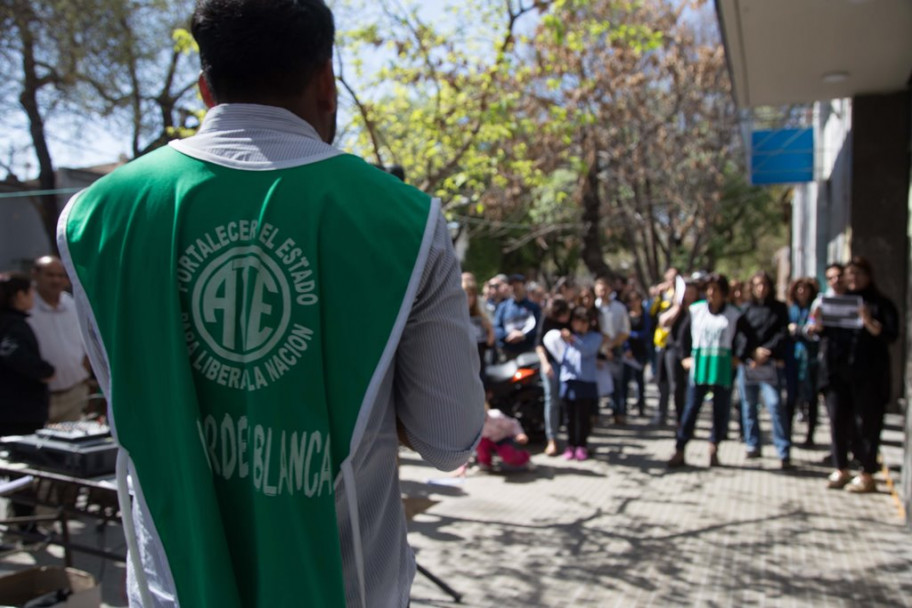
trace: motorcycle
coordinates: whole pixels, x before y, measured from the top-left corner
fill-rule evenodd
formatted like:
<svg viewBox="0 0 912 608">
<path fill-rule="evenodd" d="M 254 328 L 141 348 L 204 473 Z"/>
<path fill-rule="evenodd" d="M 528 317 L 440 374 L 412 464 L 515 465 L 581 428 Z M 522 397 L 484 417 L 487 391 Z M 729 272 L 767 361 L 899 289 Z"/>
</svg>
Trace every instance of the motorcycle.
<svg viewBox="0 0 912 608">
<path fill-rule="evenodd" d="M 545 436 L 544 411 L 544 395 L 540 373 L 540 363 L 536 352 L 527 352 L 519 355 L 514 359 L 498 364 L 487 365 L 485 369 L 487 380 L 488 399 L 491 408 L 500 410 L 518 420 L 531 440 L 542 440 Z"/>
</svg>

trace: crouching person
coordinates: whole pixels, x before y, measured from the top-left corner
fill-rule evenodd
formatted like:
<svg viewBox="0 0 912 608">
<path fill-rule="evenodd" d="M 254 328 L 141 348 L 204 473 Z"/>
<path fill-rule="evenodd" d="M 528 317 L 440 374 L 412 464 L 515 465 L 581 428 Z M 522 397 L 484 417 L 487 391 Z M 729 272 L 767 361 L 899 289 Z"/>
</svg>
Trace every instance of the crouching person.
<svg viewBox="0 0 912 608">
<path fill-rule="evenodd" d="M 504 468 L 517 469 L 526 468 L 530 459 L 529 452 L 517 446 L 528 444 L 528 437 L 523 430 L 519 421 L 497 409 L 487 409 L 482 434 L 482 438 L 476 450 L 477 464 L 484 470 L 490 470 L 493 465 L 493 457 L 496 453 Z"/>
</svg>

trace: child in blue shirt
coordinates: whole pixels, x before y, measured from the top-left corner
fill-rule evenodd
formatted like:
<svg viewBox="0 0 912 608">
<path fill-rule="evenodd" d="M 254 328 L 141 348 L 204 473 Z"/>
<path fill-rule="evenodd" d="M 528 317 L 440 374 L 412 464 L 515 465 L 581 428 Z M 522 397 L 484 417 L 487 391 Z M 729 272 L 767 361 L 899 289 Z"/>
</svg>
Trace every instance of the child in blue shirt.
<svg viewBox="0 0 912 608">
<path fill-rule="evenodd" d="M 598 331 L 592 329 L 588 310 L 584 307 L 577 307 L 571 312 L 570 329 L 553 330 L 546 335 L 543 341 L 560 366 L 560 394 L 568 419 L 568 445 L 563 455 L 565 459 L 583 461 L 588 458 L 587 440 L 592 427 L 591 414 L 598 399 L 598 390 L 596 380 L 596 358 L 604 336 Z"/>
</svg>

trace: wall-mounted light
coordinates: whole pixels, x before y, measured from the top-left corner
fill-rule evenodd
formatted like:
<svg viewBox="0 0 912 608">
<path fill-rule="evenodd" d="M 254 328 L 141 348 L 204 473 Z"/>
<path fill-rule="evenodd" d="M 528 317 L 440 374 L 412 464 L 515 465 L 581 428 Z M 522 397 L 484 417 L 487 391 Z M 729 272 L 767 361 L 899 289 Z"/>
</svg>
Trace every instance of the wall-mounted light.
<svg viewBox="0 0 912 608">
<path fill-rule="evenodd" d="M 844 82 L 849 78 L 848 72 L 844 71 L 834 71 L 822 74 L 822 82 L 829 84 L 836 84 Z"/>
</svg>

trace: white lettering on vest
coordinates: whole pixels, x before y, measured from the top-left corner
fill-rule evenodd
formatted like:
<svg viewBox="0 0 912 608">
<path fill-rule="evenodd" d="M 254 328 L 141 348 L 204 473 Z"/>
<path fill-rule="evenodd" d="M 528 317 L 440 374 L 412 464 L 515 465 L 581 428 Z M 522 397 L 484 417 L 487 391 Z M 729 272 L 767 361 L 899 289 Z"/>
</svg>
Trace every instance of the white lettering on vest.
<svg viewBox="0 0 912 608">
<path fill-rule="evenodd" d="M 237 461 L 237 448 L 234 422 L 226 412 L 222 420 L 221 431 L 221 440 L 222 474 L 225 479 L 230 479 L 234 472 Z"/>
<path fill-rule="evenodd" d="M 214 476 L 228 483 L 246 481 L 255 492 L 267 497 L 293 496 L 302 493 L 309 498 L 331 495 L 333 491 L 332 459 L 329 434 L 319 431 L 293 431 L 256 424 L 251 426 L 246 415 L 235 420 L 230 414 L 224 413 L 219 423 L 212 414 L 196 422 L 204 458 Z"/>
<path fill-rule="evenodd" d="M 259 241 L 270 249 L 274 249 L 274 238 L 277 231 L 275 227 L 267 222 L 262 224 L 262 225 L 259 237 Z"/>
<path fill-rule="evenodd" d="M 265 441 L 265 433 L 262 425 L 255 425 L 253 435 L 253 482 L 255 489 L 261 490 L 264 474 L 263 450 Z"/>
<path fill-rule="evenodd" d="M 266 432 L 265 459 L 264 463 L 263 486 L 263 491 L 266 496 L 276 496 L 276 487 L 269 484 L 269 475 L 272 450 L 272 430 L 270 427 Z"/>
<path fill-rule="evenodd" d="M 319 451 L 321 448 L 321 438 L 319 433 L 311 433 L 306 459 L 305 466 L 306 471 L 310 471 L 313 460 L 314 450 Z M 319 472 L 314 472 L 312 476 L 313 481 L 313 485 L 311 485 L 309 477 L 305 471 L 304 479 L 305 481 L 305 495 L 312 498 L 317 491 L 319 484 Z"/>
<path fill-rule="evenodd" d="M 189 309 L 181 316 L 190 363 L 197 377 L 230 389 L 250 392 L 262 389 L 281 379 L 303 360 L 315 331 L 300 324 L 300 308 L 317 305 L 319 289 L 304 248 L 274 225 L 254 219 L 240 219 L 227 222 L 199 235 L 179 254 L 176 266 L 178 289 L 189 302 Z"/>
<path fill-rule="evenodd" d="M 282 494 L 284 486 L 289 494 L 293 494 L 293 488 L 290 482 L 288 468 L 286 442 L 286 434 L 285 430 L 281 430 L 280 451 L 278 490 L 278 494 Z"/>
<path fill-rule="evenodd" d="M 320 486 L 318 492 L 318 496 L 321 495 L 324 484 L 327 486 L 327 495 L 332 493 L 331 455 L 330 444 L 330 438 L 328 435 L 324 446 L 323 459 L 320 474 Z"/>
<path fill-rule="evenodd" d="M 294 483 L 296 490 L 301 492 L 303 484 L 303 477 L 305 470 L 305 459 L 307 440 L 307 433 L 302 431 L 300 434 L 300 441 L 297 440 L 297 432 L 293 432 L 291 436 L 290 458 L 289 465 L 289 474 Z"/>
<path fill-rule="evenodd" d="M 239 476 L 242 480 L 247 477 L 249 473 L 249 467 L 247 458 L 248 444 L 248 420 L 246 416 L 242 416 L 238 421 L 237 427 L 238 443 Z"/>
<path fill-rule="evenodd" d="M 217 424 L 211 415 L 205 418 L 204 425 L 209 461 L 211 466 L 216 474 L 220 474 L 220 469 L 216 447 L 218 436 Z"/>
</svg>

